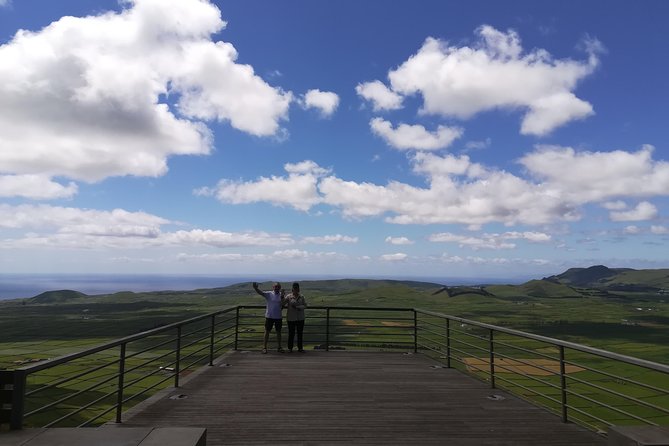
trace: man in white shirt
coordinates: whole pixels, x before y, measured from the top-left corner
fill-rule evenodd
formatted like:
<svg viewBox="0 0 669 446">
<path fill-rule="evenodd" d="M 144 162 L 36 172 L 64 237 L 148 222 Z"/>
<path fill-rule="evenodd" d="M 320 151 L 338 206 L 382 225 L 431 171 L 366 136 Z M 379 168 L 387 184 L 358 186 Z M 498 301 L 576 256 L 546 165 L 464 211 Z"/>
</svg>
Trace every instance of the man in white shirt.
<svg viewBox="0 0 669 446">
<path fill-rule="evenodd" d="M 269 334 L 274 326 L 277 336 L 277 352 L 284 353 L 281 344 L 282 310 L 283 300 L 286 292 L 282 290 L 280 282 L 274 283 L 272 291 L 261 291 L 258 287 L 257 281 L 252 283 L 255 292 L 264 297 L 266 301 L 265 324 L 263 347 L 262 353 L 267 354 L 267 349 Z"/>
</svg>

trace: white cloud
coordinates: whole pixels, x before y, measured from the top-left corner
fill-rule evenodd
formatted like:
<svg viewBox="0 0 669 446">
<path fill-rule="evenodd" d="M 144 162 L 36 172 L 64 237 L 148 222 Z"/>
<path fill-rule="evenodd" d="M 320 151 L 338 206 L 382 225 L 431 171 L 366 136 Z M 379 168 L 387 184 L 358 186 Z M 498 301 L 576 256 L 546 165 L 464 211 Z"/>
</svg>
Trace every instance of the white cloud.
<svg viewBox="0 0 669 446">
<path fill-rule="evenodd" d="M 280 132 L 279 122 L 286 118 L 292 95 L 270 86 L 255 74 L 252 66 L 236 63 L 237 53 L 232 44 L 209 40 L 226 25 L 217 7 L 205 0 L 134 0 L 122 3 L 128 9 L 80 18 L 64 17 L 36 32 L 21 30 L 7 43 L 0 47 L 0 114 L 0 174 L 59 176 L 91 182 L 114 176 L 161 176 L 167 171 L 167 159 L 174 155 L 208 154 L 212 146 L 211 132 L 200 120 L 226 121 L 239 130 L 258 136 L 268 136 Z M 164 101 L 166 97 L 177 102 L 173 108 Z"/>
<path fill-rule="evenodd" d="M 454 264 L 487 265 L 528 265 L 543 266 L 552 263 L 548 260 L 535 258 L 536 259 L 507 258 L 498 257 L 492 258 L 488 258 L 473 256 L 462 257 L 460 256 L 452 256 L 445 254 L 438 259 L 444 263 Z"/>
<path fill-rule="evenodd" d="M 485 140 L 475 141 L 469 141 L 465 144 L 465 148 L 468 150 L 479 150 L 484 149 L 490 147 L 491 143 L 491 138 L 486 138 Z"/>
<path fill-rule="evenodd" d="M 658 195 L 666 195 L 669 188 L 669 163 L 665 161 L 653 161 L 652 156 L 654 148 L 646 144 L 641 150 L 634 152 L 619 150 L 608 152 L 577 152 L 571 147 L 539 146 L 538 150 L 522 157 L 519 162 L 526 167 L 533 176 L 545 182 L 547 188 L 553 189 L 553 194 L 561 196 L 565 200 L 577 203 L 596 202 L 621 197 L 638 197 Z"/>
<path fill-rule="evenodd" d="M 380 256 L 380 260 L 384 261 L 393 262 L 400 262 L 406 260 L 408 257 L 408 255 L 404 253 L 395 253 L 393 254 L 385 254 Z"/>
<path fill-rule="evenodd" d="M 318 109 L 323 117 L 331 117 L 337 108 L 340 100 L 338 94 L 331 92 L 326 92 L 316 89 L 312 89 L 307 92 L 302 99 L 302 101 L 304 108 L 314 108 Z"/>
<path fill-rule="evenodd" d="M 286 205 L 305 212 L 321 201 L 317 191 L 317 183 L 319 178 L 328 172 L 311 161 L 306 161 L 298 164 L 287 164 L 283 167 L 289 174 L 287 178 L 273 176 L 269 178 L 262 177 L 256 181 L 245 182 L 221 180 L 215 188 L 202 188 L 194 192 L 199 195 L 213 195 L 222 202 L 236 204 L 259 202 L 269 202 L 275 205 Z"/>
<path fill-rule="evenodd" d="M 517 246 L 513 243 L 506 243 L 503 238 L 497 237 L 492 237 L 480 238 L 449 233 L 432 234 L 428 239 L 432 242 L 451 242 L 458 243 L 460 247 L 468 247 L 474 250 L 485 249 L 491 249 L 495 250 L 504 249 L 512 249 Z"/>
<path fill-rule="evenodd" d="M 188 231 L 179 231 L 162 234 L 159 243 L 162 245 L 169 245 L 190 246 L 205 245 L 220 248 L 251 246 L 275 246 L 290 245 L 295 242 L 288 234 L 270 234 L 263 232 L 257 232 L 235 233 L 212 230 L 207 230 L 195 229 Z"/>
<path fill-rule="evenodd" d="M 651 225 L 651 233 L 659 235 L 669 234 L 669 228 L 659 225 Z"/>
<path fill-rule="evenodd" d="M 360 86 L 358 93 L 370 100 L 381 110 L 379 98 L 391 97 L 391 94 L 406 96 L 420 94 L 424 102 L 420 113 L 467 119 L 480 112 L 502 108 L 513 110 L 522 109 L 526 110 L 521 127 L 521 134 L 544 135 L 565 123 L 593 115 L 592 105 L 572 94 L 579 82 L 592 73 L 599 64 L 598 54 L 603 50 L 601 44 L 593 39 L 584 45 L 588 55 L 587 61 L 555 60 L 546 50 L 536 49 L 524 54 L 518 34 L 514 31 L 503 32 L 486 25 L 477 29 L 478 39 L 472 46 L 455 46 L 434 38 L 428 38 L 418 52 L 388 74 L 390 88 L 383 89 L 384 85 L 377 81 Z M 392 104 L 399 104 L 398 98 Z M 369 92 L 374 85 L 374 93 Z"/>
<path fill-rule="evenodd" d="M 28 174 L 30 175 L 0 175 L 0 197 L 19 197 L 38 200 L 62 198 L 70 198 L 76 194 L 78 190 L 77 184 L 71 182 L 66 186 L 56 182 L 45 176 Z"/>
<path fill-rule="evenodd" d="M 374 134 L 382 138 L 389 145 L 397 149 L 404 150 L 436 150 L 445 148 L 451 145 L 453 141 L 461 136 L 463 132 L 462 128 L 454 127 L 438 126 L 436 131 L 430 132 L 421 125 L 414 125 L 400 124 L 397 128 L 393 128 L 391 123 L 380 118 L 373 118 L 370 122 L 370 126 Z"/>
<path fill-rule="evenodd" d="M 117 209 L 110 211 L 104 211 L 66 207 L 60 207 L 45 205 L 23 205 L 13 206 L 6 204 L 0 204 L 0 227 L 22 229 L 27 228 L 34 229 L 55 228 L 67 232 L 76 232 L 80 234 L 87 234 L 90 228 L 95 227 L 98 234 L 100 233 L 100 228 L 106 228 L 110 231 L 119 231 L 119 228 L 129 227 L 143 228 L 140 233 L 147 229 L 151 231 L 157 230 L 162 225 L 170 223 L 170 221 L 157 216 L 142 212 L 131 212 L 121 209 Z"/>
<path fill-rule="evenodd" d="M 177 260 L 182 262 L 199 263 L 241 262 L 256 263 L 261 262 L 266 263 L 285 264 L 285 262 L 300 261 L 329 262 L 335 260 L 344 261 L 348 259 L 348 256 L 333 252 L 311 252 L 294 249 L 282 250 L 266 254 L 217 253 L 192 254 L 188 253 L 181 253 L 177 256 Z"/>
<path fill-rule="evenodd" d="M 612 221 L 638 221 L 649 220 L 657 216 L 657 208 L 649 202 L 643 201 L 638 204 L 634 209 L 627 211 L 614 211 L 609 214 Z"/>
<path fill-rule="evenodd" d="M 287 234 L 271 234 L 263 232 L 244 232 L 236 233 L 213 230 L 192 229 L 187 231 L 181 230 L 173 232 L 163 231 L 162 226 L 173 223 L 163 218 L 143 212 L 131 212 L 121 209 L 107 211 L 38 205 L 24 205 L 14 206 L 0 203 L 0 228 L 32 231 L 15 238 L 5 238 L 2 243 L 3 247 L 19 248 L 26 247 L 75 248 L 79 249 L 114 248 L 127 248 L 138 249 L 152 247 L 165 247 L 184 246 L 188 247 L 205 246 L 220 248 L 260 246 L 283 246 L 295 244 L 293 238 Z"/>
<path fill-rule="evenodd" d="M 641 231 L 642 230 L 638 227 L 634 225 L 631 225 L 624 228 L 623 233 L 628 234 L 639 234 Z"/>
<path fill-rule="evenodd" d="M 627 205 L 626 203 L 620 200 L 615 201 L 607 202 L 606 202 L 602 204 L 602 207 L 609 210 L 621 210 L 626 209 Z"/>
<path fill-rule="evenodd" d="M 331 176 L 324 178 L 319 185 L 319 190 L 323 195 L 323 202 L 340 208 L 344 215 L 350 217 L 362 217 L 389 214 L 386 221 L 399 224 L 421 224 L 460 223 L 470 225 L 479 225 L 495 221 L 511 224 L 521 223 L 542 224 L 558 219 L 573 220 L 577 218 L 576 208 L 569 203 L 548 194 L 541 187 L 508 173 L 500 171 L 490 171 L 470 162 L 467 157 L 440 157 L 432 155 L 414 157 L 414 172 L 426 174 L 429 184 L 427 188 L 416 187 L 405 183 L 391 182 L 385 186 L 347 181 Z"/>
<path fill-rule="evenodd" d="M 359 84 L 356 87 L 357 94 L 368 101 L 372 102 L 374 111 L 395 110 L 402 108 L 403 97 L 389 89 L 389 88 L 377 79 L 376 81 Z"/>
<path fill-rule="evenodd" d="M 11 0 L 0 0 L 0 7 L 5 7 L 11 5 Z"/>
<path fill-rule="evenodd" d="M 518 160 L 526 169 L 523 176 L 473 163 L 468 156 L 440 156 L 433 153 L 418 152 L 410 156 L 413 172 L 424 177 L 426 186 L 420 186 L 394 181 L 383 184 L 349 181 L 338 177 L 310 161 L 286 166 L 287 176 L 266 178 L 246 183 L 223 180 L 218 189 L 202 189 L 199 193 L 217 195 L 223 202 L 244 203 L 265 201 L 306 211 L 317 204 L 335 207 L 345 218 L 384 217 L 387 222 L 398 224 L 463 224 L 475 229 L 487 223 L 497 222 L 509 226 L 517 224 L 536 225 L 552 224 L 562 221 L 575 221 L 582 218 L 583 206 L 590 203 L 611 207 L 621 206 L 615 199 L 661 196 L 669 195 L 669 162 L 652 160 L 652 147 L 645 147 L 637 152 L 577 152 L 570 148 L 544 146 Z M 635 216 L 650 216 L 654 211 L 647 205 L 641 205 Z"/>
<path fill-rule="evenodd" d="M 469 236 L 450 233 L 440 233 L 429 235 L 428 240 L 432 242 L 458 243 L 460 247 L 468 247 L 474 250 L 487 249 L 499 250 L 502 249 L 512 249 L 516 247 L 516 243 L 509 243 L 508 240 L 516 240 L 521 239 L 533 243 L 542 243 L 551 241 L 552 237 L 548 234 L 528 231 L 526 232 L 508 232 L 500 234 L 483 234 L 479 237 Z"/>
<path fill-rule="evenodd" d="M 414 242 L 409 239 L 405 237 L 391 237 L 389 236 L 385 238 L 385 242 L 388 243 L 396 245 L 410 245 L 414 243 Z"/>
<path fill-rule="evenodd" d="M 340 234 L 335 234 L 337 235 L 315 236 L 302 237 L 302 243 L 319 244 L 324 244 L 329 245 L 337 243 L 358 243 L 358 237 L 345 236 Z"/>
</svg>

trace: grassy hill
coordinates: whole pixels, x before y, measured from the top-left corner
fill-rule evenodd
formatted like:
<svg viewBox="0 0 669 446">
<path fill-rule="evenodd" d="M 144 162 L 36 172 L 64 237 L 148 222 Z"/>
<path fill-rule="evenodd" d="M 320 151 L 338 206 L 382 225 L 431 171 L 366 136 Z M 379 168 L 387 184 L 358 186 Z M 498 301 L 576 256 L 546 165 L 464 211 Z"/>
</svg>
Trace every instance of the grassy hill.
<svg viewBox="0 0 669 446">
<path fill-rule="evenodd" d="M 560 275 L 516 285 L 494 285 L 479 287 L 445 287 L 441 284 L 409 281 L 351 279 L 345 280 L 300 281 L 302 290 L 310 306 L 415 307 L 559 338 L 666 363 L 669 359 L 669 296 L 659 293 L 668 279 L 669 270 L 621 270 L 597 268 L 571 269 Z M 87 295 L 74 291 L 63 290 L 44 293 L 31 299 L 0 301 L 0 369 L 4 360 L 31 358 L 46 350 L 50 356 L 80 349 L 87 346 L 235 305 L 264 305 L 264 300 L 254 292 L 249 282 L 225 287 L 185 291 L 125 292 L 102 295 Z M 261 283 L 261 289 L 270 290 L 271 282 Z M 582 284 L 597 285 L 586 288 Z M 630 284 L 636 288 L 626 289 Z"/>
<path fill-rule="evenodd" d="M 653 293 L 658 293 L 664 290 L 669 294 L 669 269 L 636 270 L 627 268 L 610 268 L 600 265 L 587 268 L 572 268 L 561 274 L 548 277 L 541 280 L 550 282 L 584 288 L 606 289 L 610 291 L 621 291 Z"/>
<path fill-rule="evenodd" d="M 54 303 L 65 302 L 73 300 L 87 297 L 87 295 L 83 293 L 77 291 L 69 290 L 58 290 L 54 291 L 48 291 L 40 294 L 30 299 L 30 302 L 35 303 Z"/>
</svg>

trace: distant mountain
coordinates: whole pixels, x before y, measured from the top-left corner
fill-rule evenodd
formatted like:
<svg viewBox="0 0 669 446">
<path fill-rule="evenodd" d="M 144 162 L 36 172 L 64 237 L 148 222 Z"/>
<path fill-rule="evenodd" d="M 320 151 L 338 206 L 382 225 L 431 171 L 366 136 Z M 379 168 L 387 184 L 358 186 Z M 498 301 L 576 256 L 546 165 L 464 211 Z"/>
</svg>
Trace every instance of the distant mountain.
<svg viewBox="0 0 669 446">
<path fill-rule="evenodd" d="M 601 285 L 613 277 L 626 270 L 624 269 L 612 269 L 602 265 L 597 265 L 586 268 L 572 268 L 560 274 L 544 278 L 542 280 L 559 284 L 563 284 L 581 287 L 596 287 Z"/>
<path fill-rule="evenodd" d="M 87 295 L 83 293 L 77 291 L 69 290 L 57 290 L 53 291 L 48 291 L 40 294 L 28 300 L 32 303 L 52 303 L 63 302 L 84 297 L 87 297 Z"/>
<path fill-rule="evenodd" d="M 597 265 L 586 268 L 572 268 L 558 275 L 543 278 L 542 281 L 557 284 L 580 288 L 604 289 L 608 291 L 647 292 L 656 293 L 669 292 L 669 269 L 656 269 L 638 270 L 627 268 L 611 268 L 601 265 Z"/>
</svg>

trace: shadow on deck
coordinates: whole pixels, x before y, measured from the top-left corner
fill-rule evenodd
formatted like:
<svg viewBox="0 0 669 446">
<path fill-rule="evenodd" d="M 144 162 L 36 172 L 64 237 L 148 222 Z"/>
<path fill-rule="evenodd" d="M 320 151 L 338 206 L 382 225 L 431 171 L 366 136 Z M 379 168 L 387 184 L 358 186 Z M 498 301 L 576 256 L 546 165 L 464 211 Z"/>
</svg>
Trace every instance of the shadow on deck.
<svg viewBox="0 0 669 446">
<path fill-rule="evenodd" d="M 453 369 L 445 368 L 422 354 L 338 351 L 309 351 L 305 353 L 270 353 L 265 355 L 252 351 L 231 353 L 222 357 L 213 365 L 195 373 L 177 389 L 169 389 L 125 413 L 123 426 L 191 426 L 207 428 L 207 445 L 254 444 L 385 444 L 496 445 L 583 445 L 606 444 L 605 438 L 574 424 L 564 424 L 557 416 Z"/>
</svg>

